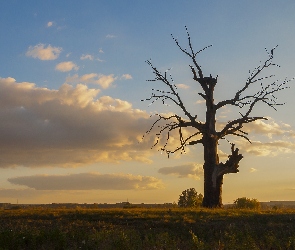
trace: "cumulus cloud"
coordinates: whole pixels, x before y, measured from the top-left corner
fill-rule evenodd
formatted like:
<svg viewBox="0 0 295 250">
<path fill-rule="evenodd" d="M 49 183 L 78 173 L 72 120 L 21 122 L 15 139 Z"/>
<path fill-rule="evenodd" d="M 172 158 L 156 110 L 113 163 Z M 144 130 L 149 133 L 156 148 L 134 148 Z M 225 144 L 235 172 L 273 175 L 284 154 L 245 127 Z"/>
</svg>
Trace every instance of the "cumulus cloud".
<svg viewBox="0 0 295 250">
<path fill-rule="evenodd" d="M 93 83 L 95 83 L 99 85 L 103 88 L 104 88 L 104 89 L 109 87 L 117 78 L 112 74 L 108 75 L 100 75 L 96 76 L 99 78 Z"/>
<path fill-rule="evenodd" d="M 292 127 L 288 124 L 283 123 L 274 121 L 272 118 L 268 117 L 268 120 L 257 120 L 251 123 L 245 124 L 244 123 L 243 131 L 247 132 L 249 134 L 248 138 L 252 141 L 255 135 L 258 136 L 263 136 L 268 137 L 269 140 L 275 138 L 284 138 L 284 137 L 289 139 L 295 137 L 295 131 L 290 128 Z M 228 122 L 218 122 L 217 124 L 217 128 L 218 130 L 222 130 L 227 123 Z"/>
<path fill-rule="evenodd" d="M 132 76 L 129 74 L 123 74 L 121 77 L 121 79 L 128 80 L 132 79 Z"/>
<path fill-rule="evenodd" d="M 93 55 L 88 54 L 84 54 L 79 58 L 82 60 L 91 60 L 91 61 L 95 60 L 100 62 L 104 62 L 105 61 L 97 57 L 96 59 Z"/>
<path fill-rule="evenodd" d="M 50 20 L 47 24 L 47 27 L 51 27 L 53 24 L 52 20 L 51 22 Z"/>
<path fill-rule="evenodd" d="M 89 74 L 85 74 L 81 76 L 79 80 L 84 83 L 91 83 L 95 82 L 95 81 L 94 77 L 95 78 L 99 75 L 95 73 L 91 73 Z"/>
<path fill-rule="evenodd" d="M 176 84 L 177 88 L 183 89 L 187 89 L 190 87 L 188 85 L 184 84 Z"/>
<path fill-rule="evenodd" d="M 72 70 L 76 70 L 76 72 L 79 68 L 76 64 L 71 61 L 65 61 L 67 62 L 62 62 L 56 65 L 55 69 L 62 72 L 67 72 Z"/>
<path fill-rule="evenodd" d="M 54 60 L 58 58 L 62 50 L 62 48 L 58 47 L 53 47 L 50 45 L 46 46 L 45 44 L 41 44 L 41 43 L 37 45 L 33 47 L 34 46 L 30 46 L 25 54 L 29 57 L 37 58 L 41 60 Z"/>
<path fill-rule="evenodd" d="M 280 122 L 275 122 L 272 118 L 268 118 L 268 120 L 258 120 L 251 123 L 245 124 L 243 130 L 249 133 L 250 143 L 246 140 L 235 137 L 233 141 L 237 146 L 239 148 L 244 152 L 258 156 L 276 156 L 280 154 L 284 154 L 294 152 L 295 148 L 295 144 L 294 139 L 295 132 L 292 130 L 290 125 Z M 226 124 L 225 122 L 220 122 L 217 124 L 218 130 L 222 129 Z M 259 140 L 253 140 L 255 134 Z M 267 139 L 264 138 L 267 137 Z"/>
<path fill-rule="evenodd" d="M 99 85 L 103 88 L 105 89 L 111 86 L 113 82 L 119 79 L 112 74 L 108 75 L 93 73 L 88 73 L 90 74 L 85 74 L 80 77 L 76 74 L 67 78 L 66 81 L 66 82 L 70 83 L 74 83 L 79 82 L 86 84 L 95 84 Z"/>
<path fill-rule="evenodd" d="M 273 141 L 269 142 L 253 141 L 250 143 L 246 141 L 239 140 L 237 143 L 238 147 L 247 152 L 248 153 L 253 154 L 257 156 L 276 156 L 279 154 L 286 153 L 290 153 L 294 152 L 295 148 L 295 144 L 294 142 L 278 140 Z"/>
<path fill-rule="evenodd" d="M 145 176 L 126 174 L 111 174 L 89 173 L 83 173 L 79 174 L 59 175 L 38 175 L 17 177 L 9 178 L 8 181 L 13 184 L 26 186 L 38 190 L 146 190 L 159 189 L 164 187 L 162 181 L 154 177 L 149 176 Z"/>
<path fill-rule="evenodd" d="M 86 60 L 86 59 L 90 60 L 94 60 L 94 57 L 92 55 L 88 54 L 84 54 L 79 58 L 82 60 Z"/>
<path fill-rule="evenodd" d="M 290 129 L 290 125 L 284 123 L 280 123 L 276 122 L 271 118 L 268 118 L 268 120 L 257 120 L 251 123 L 249 123 L 244 126 L 246 131 L 248 131 L 250 133 L 262 134 L 267 136 L 270 138 L 271 138 L 276 135 L 284 135 L 282 134 L 290 135 L 294 135 L 295 133 Z"/>
<path fill-rule="evenodd" d="M 237 139 L 236 137 L 235 142 L 239 148 L 245 152 L 258 156 L 276 156 L 280 154 L 290 153 L 294 151 L 295 147 L 294 137 L 295 133 L 291 128 L 291 125 L 280 122 L 275 122 L 272 118 L 268 118 L 268 120 L 258 120 L 244 125 L 244 129 L 249 135 L 250 140 L 251 138 L 251 143 L 245 140 Z M 261 140 L 262 136 L 268 137 L 267 141 L 253 140 L 254 135 L 258 135 Z M 218 129 L 222 129 L 226 123 L 220 122 L 218 125 Z"/>
<path fill-rule="evenodd" d="M 0 114 L 1 118 L 0 129 L 0 168 L 17 166 L 36 167 L 50 166 L 67 167 L 76 167 L 99 162 L 137 161 L 150 162 L 149 157 L 152 152 L 148 150 L 152 144 L 152 139 L 147 139 L 138 145 L 138 141 L 153 122 L 144 111 L 133 109 L 129 102 L 107 96 L 97 97 L 99 90 L 89 88 L 81 83 L 74 86 L 65 83 L 58 90 L 36 87 L 33 83 L 25 82 L 17 83 L 14 78 L 0 78 Z"/>
<path fill-rule="evenodd" d="M 159 169 L 158 172 L 165 175 L 174 175 L 178 177 L 179 178 L 188 178 L 201 179 L 199 178 L 203 176 L 203 169 L 201 165 L 199 164 L 189 163 L 184 165 L 169 167 L 164 167 Z"/>
</svg>

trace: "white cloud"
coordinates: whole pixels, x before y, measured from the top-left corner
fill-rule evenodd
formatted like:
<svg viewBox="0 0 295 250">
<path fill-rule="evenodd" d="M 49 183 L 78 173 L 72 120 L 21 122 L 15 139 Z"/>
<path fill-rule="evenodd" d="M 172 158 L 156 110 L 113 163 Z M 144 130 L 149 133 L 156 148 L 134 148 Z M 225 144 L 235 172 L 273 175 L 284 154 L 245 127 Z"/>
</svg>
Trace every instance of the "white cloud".
<svg viewBox="0 0 295 250">
<path fill-rule="evenodd" d="M 293 135 L 295 134 L 294 131 L 290 130 L 290 125 L 282 123 L 278 123 L 273 120 L 272 118 L 268 118 L 268 120 L 257 120 L 244 126 L 246 131 L 248 131 L 250 133 L 262 134 L 266 135 L 270 138 L 271 138 L 275 135 L 282 135 L 284 134 Z"/>
<path fill-rule="evenodd" d="M 163 184 L 162 181 L 154 177 L 149 176 L 145 176 L 126 174 L 111 174 L 89 173 L 79 173 L 81 174 L 57 175 L 42 175 L 26 176 L 9 178 L 8 181 L 13 184 L 26 186 L 38 190 L 150 190 L 163 188 Z"/>
<path fill-rule="evenodd" d="M 250 143 L 244 140 L 240 140 L 236 142 L 236 143 L 240 149 L 248 153 L 253 154 L 257 156 L 276 156 L 280 154 L 286 153 L 290 153 L 294 152 L 295 148 L 295 144 L 294 142 L 278 140 L 273 141 L 269 142 L 253 141 Z"/>
<path fill-rule="evenodd" d="M 274 137 L 275 136 L 281 136 L 281 137 L 285 136 L 290 138 L 291 137 L 295 138 L 295 131 L 292 130 L 290 125 L 280 122 L 275 122 L 272 118 L 268 117 L 268 120 L 257 120 L 253 122 L 244 125 L 242 130 L 243 130 L 249 134 L 249 138 L 251 139 L 251 135 L 261 135 L 266 136 L 270 139 Z M 218 130 L 222 130 L 227 123 L 228 122 L 218 122 L 217 125 Z"/>
<path fill-rule="evenodd" d="M 244 152 L 258 156 L 276 156 L 280 154 L 292 153 L 295 149 L 295 145 L 294 138 L 295 132 L 292 130 L 290 125 L 283 123 L 279 122 L 275 122 L 272 118 L 268 117 L 268 120 L 258 120 L 251 123 L 245 124 L 243 130 L 249 134 L 248 137 L 251 141 L 251 144 L 246 140 L 239 137 L 231 137 L 232 141 L 241 149 L 241 152 Z M 219 122 L 217 126 L 220 131 L 226 124 L 225 122 Z M 260 140 L 255 140 L 253 139 L 255 135 Z"/>
<path fill-rule="evenodd" d="M 95 73 L 91 73 L 89 74 L 84 74 L 84 75 L 80 77 L 80 81 L 84 83 L 90 83 L 95 81 L 94 78 L 95 78 L 99 75 Z"/>
<path fill-rule="evenodd" d="M 104 52 L 101 47 L 99 50 L 99 53 L 104 53 Z"/>
<path fill-rule="evenodd" d="M 97 97 L 99 90 L 89 88 L 83 84 L 77 84 L 75 87 L 65 83 L 57 90 L 36 87 L 35 84 L 26 82 L 17 83 L 15 79 L 10 78 L 0 78 L 0 114 L 1 118 L 0 129 L 0 168 L 19 166 L 32 167 L 75 167 L 100 162 L 139 161 L 150 163 L 149 156 L 154 152 L 149 149 L 152 144 L 153 138 L 146 138 L 140 145 L 138 141 L 151 125 L 153 121 L 145 111 L 134 109 L 129 102 L 107 96 Z"/>
<path fill-rule="evenodd" d="M 177 178 L 188 178 L 201 179 L 199 178 L 203 176 L 203 169 L 201 165 L 199 164 L 189 163 L 187 164 L 178 166 L 170 167 L 164 167 L 159 169 L 158 172 L 165 175 L 174 175 L 179 177 Z"/>
<path fill-rule="evenodd" d="M 50 45 L 46 46 L 45 44 L 41 44 L 41 43 L 39 44 L 34 46 L 30 46 L 25 54 L 29 57 L 37 58 L 41 60 L 54 60 L 58 58 L 62 50 L 62 48 L 58 47 L 53 47 Z"/>
<path fill-rule="evenodd" d="M 53 24 L 52 20 L 51 22 L 50 20 L 47 24 L 47 27 L 51 27 Z"/>
<path fill-rule="evenodd" d="M 79 58 L 82 60 L 86 60 L 86 59 L 90 60 L 94 60 L 94 57 L 92 55 L 88 54 L 84 54 Z"/>
<path fill-rule="evenodd" d="M 129 80 L 133 78 L 132 77 L 130 74 L 123 74 L 121 77 L 121 79 Z"/>
<path fill-rule="evenodd" d="M 56 65 L 55 69 L 62 72 L 67 72 L 72 70 L 76 70 L 76 72 L 79 68 L 76 64 L 71 61 L 65 61 L 67 62 L 62 62 Z"/>
<path fill-rule="evenodd" d="M 71 84 L 79 83 L 79 75 L 77 74 L 73 74 L 75 75 L 71 75 L 67 76 L 65 82 L 68 83 L 73 83 Z"/>
<path fill-rule="evenodd" d="M 108 34 L 107 36 L 106 34 L 106 38 L 111 39 L 116 38 L 116 36 L 112 34 Z"/>
<path fill-rule="evenodd" d="M 105 61 L 99 58 L 96 58 L 96 60 L 100 62 L 104 62 Z"/>
<path fill-rule="evenodd" d="M 187 89 L 190 87 L 188 85 L 184 84 L 176 84 L 177 88 L 183 89 Z"/>
<path fill-rule="evenodd" d="M 118 79 L 118 78 L 113 75 L 114 74 L 107 75 L 92 73 L 88 74 L 86 74 L 81 76 L 79 79 L 80 82 L 87 84 L 97 84 L 101 86 L 101 87 L 105 89 L 111 86 L 114 81 Z M 67 78 L 67 82 L 70 82 L 70 80 L 76 81 L 78 80 L 78 76 L 74 78 Z"/>
</svg>

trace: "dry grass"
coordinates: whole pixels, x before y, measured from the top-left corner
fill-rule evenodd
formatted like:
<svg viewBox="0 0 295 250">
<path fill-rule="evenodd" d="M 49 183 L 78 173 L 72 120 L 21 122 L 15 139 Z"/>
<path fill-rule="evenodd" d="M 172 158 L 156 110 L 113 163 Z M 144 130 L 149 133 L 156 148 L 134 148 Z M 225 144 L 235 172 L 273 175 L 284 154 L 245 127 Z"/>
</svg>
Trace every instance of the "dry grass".
<svg viewBox="0 0 295 250">
<path fill-rule="evenodd" d="M 219 209 L 183 209 L 179 208 L 165 209 L 156 208 L 152 209 L 133 208 L 127 209 L 49 209 L 43 208 L 31 209 L 0 210 L 0 249 L 121 249 L 244 249 L 295 249 L 295 210 L 257 210 Z"/>
</svg>

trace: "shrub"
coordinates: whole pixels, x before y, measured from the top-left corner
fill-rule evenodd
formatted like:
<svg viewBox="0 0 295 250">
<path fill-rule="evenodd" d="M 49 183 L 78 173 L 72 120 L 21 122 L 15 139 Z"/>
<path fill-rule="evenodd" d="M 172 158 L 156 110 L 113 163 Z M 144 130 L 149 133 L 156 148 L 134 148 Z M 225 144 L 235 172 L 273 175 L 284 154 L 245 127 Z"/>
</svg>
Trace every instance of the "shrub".
<svg viewBox="0 0 295 250">
<path fill-rule="evenodd" d="M 234 201 L 234 204 L 236 208 L 242 208 L 255 209 L 259 209 L 260 207 L 260 202 L 256 199 L 252 199 L 244 197 L 240 198 L 239 198 Z"/>
<path fill-rule="evenodd" d="M 180 196 L 178 202 L 178 206 L 183 207 L 200 207 L 202 204 L 203 199 L 203 195 L 200 193 L 199 195 L 197 192 L 194 188 L 189 188 L 191 189 L 184 190 Z"/>
</svg>

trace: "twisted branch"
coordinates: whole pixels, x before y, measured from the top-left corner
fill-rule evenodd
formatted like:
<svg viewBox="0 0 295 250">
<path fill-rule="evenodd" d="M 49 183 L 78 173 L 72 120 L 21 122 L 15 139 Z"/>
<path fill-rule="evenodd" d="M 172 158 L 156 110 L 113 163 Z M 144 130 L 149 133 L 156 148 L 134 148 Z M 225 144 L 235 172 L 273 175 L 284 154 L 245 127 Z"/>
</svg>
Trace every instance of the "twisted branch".
<svg viewBox="0 0 295 250">
<path fill-rule="evenodd" d="M 212 177 L 213 186 L 216 187 L 216 181 L 219 176 L 223 176 L 225 174 L 234 173 L 238 173 L 239 171 L 238 169 L 240 160 L 243 158 L 242 154 L 239 154 L 239 149 L 237 148 L 235 148 L 235 144 L 232 144 L 231 149 L 231 155 L 228 156 L 228 160 L 224 163 L 222 163 L 222 162 L 215 166 L 214 169 Z"/>
</svg>

